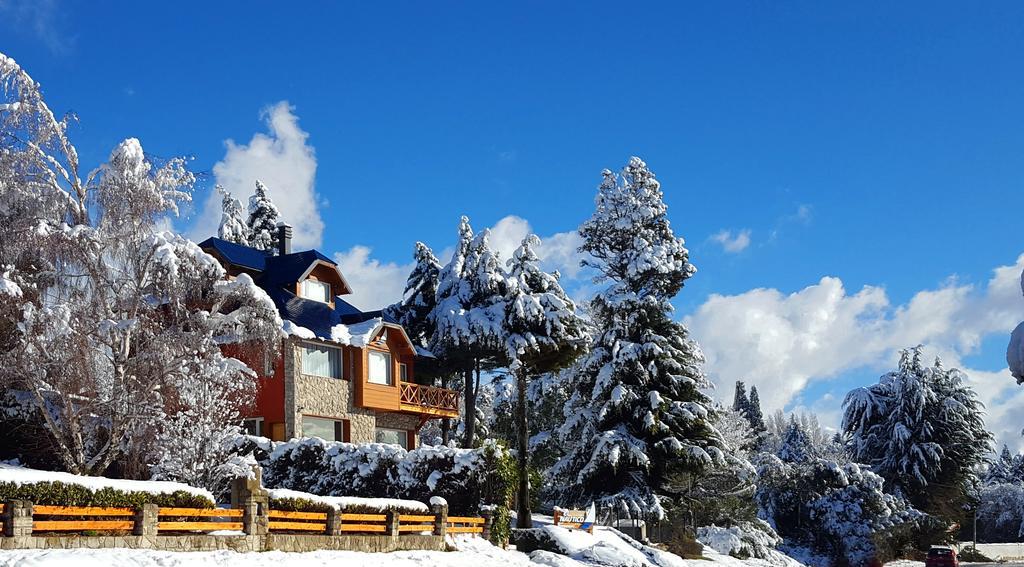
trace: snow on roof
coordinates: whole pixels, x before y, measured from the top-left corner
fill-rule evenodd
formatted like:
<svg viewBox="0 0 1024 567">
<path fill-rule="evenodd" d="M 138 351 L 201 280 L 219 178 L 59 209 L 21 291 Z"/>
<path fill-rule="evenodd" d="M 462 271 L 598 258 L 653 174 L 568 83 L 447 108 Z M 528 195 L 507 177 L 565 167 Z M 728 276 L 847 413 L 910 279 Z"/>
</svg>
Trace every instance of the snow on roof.
<svg viewBox="0 0 1024 567">
<path fill-rule="evenodd" d="M 162 481 L 143 481 L 105 478 L 101 477 L 81 476 L 63 472 L 45 471 L 27 468 L 14 465 L 0 463 L 0 482 L 9 482 L 19 485 L 46 482 L 58 482 L 82 486 L 94 490 L 109 488 L 123 491 L 144 492 L 152 494 L 171 494 L 178 491 L 186 492 L 209 500 L 212 505 L 215 501 L 213 495 L 207 490 L 190 486 L 182 483 Z"/>
<path fill-rule="evenodd" d="M 348 497 L 338 496 L 323 496 L 287 489 L 269 489 L 268 492 L 271 499 L 303 499 L 330 506 L 337 510 L 360 507 L 376 509 L 382 512 L 390 510 L 415 511 L 425 513 L 429 512 L 428 505 L 418 501 L 399 499 Z"/>
</svg>

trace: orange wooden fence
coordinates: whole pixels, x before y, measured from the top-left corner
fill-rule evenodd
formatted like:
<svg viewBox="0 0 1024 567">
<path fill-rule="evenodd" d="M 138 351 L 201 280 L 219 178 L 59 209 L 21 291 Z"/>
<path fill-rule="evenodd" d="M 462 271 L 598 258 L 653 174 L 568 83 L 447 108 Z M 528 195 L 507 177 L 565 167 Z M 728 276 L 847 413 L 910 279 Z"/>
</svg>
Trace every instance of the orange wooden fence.
<svg viewBox="0 0 1024 567">
<path fill-rule="evenodd" d="M 288 531 L 292 530 L 299 531 L 326 532 L 327 526 L 327 514 L 323 512 L 298 512 L 275 510 L 268 510 L 269 522 L 269 527 L 270 531 Z"/>
<path fill-rule="evenodd" d="M 134 530 L 140 517 L 136 509 L 127 507 L 86 507 L 37 505 L 32 508 L 32 532 L 84 532 L 97 531 L 130 532 Z M 156 526 L 157 533 L 229 531 L 243 531 L 243 509 L 213 509 L 161 507 L 157 509 Z M 324 512 L 297 512 L 271 509 L 267 511 L 270 532 L 298 532 L 328 534 L 328 514 Z M 338 528 L 343 533 L 384 534 L 388 532 L 388 522 L 386 514 L 339 513 L 340 524 Z M 425 514 L 398 514 L 398 534 L 433 533 L 437 516 Z M 448 534 L 483 534 L 485 518 L 449 516 L 445 527 Z M 5 505 L 0 502 L 0 529 L 3 525 Z"/>
<path fill-rule="evenodd" d="M 460 533 L 479 534 L 483 532 L 484 519 L 476 517 L 466 517 L 448 516 L 447 533 Z"/>
<path fill-rule="evenodd" d="M 160 507 L 158 515 L 161 519 L 157 525 L 158 532 L 163 531 L 215 531 L 222 530 L 241 531 L 243 527 L 241 519 L 244 511 L 237 509 L 205 509 Z"/>
</svg>

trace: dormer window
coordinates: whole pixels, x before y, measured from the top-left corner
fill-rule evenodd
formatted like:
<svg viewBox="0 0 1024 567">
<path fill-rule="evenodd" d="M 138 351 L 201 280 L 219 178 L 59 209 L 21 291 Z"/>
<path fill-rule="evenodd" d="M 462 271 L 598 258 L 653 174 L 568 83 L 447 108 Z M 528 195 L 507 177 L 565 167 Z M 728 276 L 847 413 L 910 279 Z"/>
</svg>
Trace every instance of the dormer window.
<svg viewBox="0 0 1024 567">
<path fill-rule="evenodd" d="M 305 279 L 301 285 L 301 295 L 303 298 L 325 303 L 330 303 L 330 285 L 327 283 L 310 279 Z"/>
</svg>

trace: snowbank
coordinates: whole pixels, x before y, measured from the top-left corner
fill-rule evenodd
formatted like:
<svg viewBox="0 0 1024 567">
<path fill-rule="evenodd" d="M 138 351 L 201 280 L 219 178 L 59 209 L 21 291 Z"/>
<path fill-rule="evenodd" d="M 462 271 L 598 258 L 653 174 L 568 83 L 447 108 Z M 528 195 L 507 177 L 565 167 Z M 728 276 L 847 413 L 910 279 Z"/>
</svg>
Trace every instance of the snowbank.
<svg viewBox="0 0 1024 567">
<path fill-rule="evenodd" d="M 287 489 L 268 489 L 270 500 L 281 499 L 303 499 L 326 505 L 338 510 L 357 508 L 364 509 L 373 509 L 382 512 L 393 510 L 418 513 L 416 512 L 429 513 L 429 507 L 421 502 L 412 500 L 381 498 L 368 498 L 341 496 L 323 496 Z"/>
<path fill-rule="evenodd" d="M 0 551 L 0 567 L 31 565 L 35 567 L 62 567 L 70 564 L 79 567 L 185 567 L 325 567 L 337 565 L 362 565 L 380 567 L 593 567 L 597 565 L 630 565 L 630 558 L 636 555 L 621 555 L 611 552 L 619 546 L 609 539 L 608 555 L 603 558 L 608 563 L 587 562 L 545 551 L 536 551 L 529 555 L 499 548 L 480 538 L 449 538 L 449 543 L 458 550 L 453 552 L 413 551 L 386 553 L 366 553 L 343 551 L 321 551 L 306 553 L 289 553 L 273 551 L 258 553 L 241 553 L 230 551 L 202 552 L 173 552 L 133 549 L 21 550 Z M 729 567 L 765 566 L 769 564 L 755 560 L 746 562 L 712 553 L 701 560 L 686 560 L 660 551 L 662 557 L 655 563 L 641 563 L 661 567 L 712 567 L 718 565 Z"/>
<path fill-rule="evenodd" d="M 151 494 L 172 494 L 179 491 L 185 492 L 208 500 L 212 505 L 215 501 L 213 495 L 207 490 L 190 486 L 182 483 L 161 481 L 142 481 L 83 476 L 68 473 L 36 470 L 9 464 L 0 464 L 0 483 L 9 482 L 18 485 L 31 484 L 45 482 L 57 482 L 82 486 L 89 489 L 96 490 L 107 488 L 128 492 L 143 492 Z"/>
</svg>

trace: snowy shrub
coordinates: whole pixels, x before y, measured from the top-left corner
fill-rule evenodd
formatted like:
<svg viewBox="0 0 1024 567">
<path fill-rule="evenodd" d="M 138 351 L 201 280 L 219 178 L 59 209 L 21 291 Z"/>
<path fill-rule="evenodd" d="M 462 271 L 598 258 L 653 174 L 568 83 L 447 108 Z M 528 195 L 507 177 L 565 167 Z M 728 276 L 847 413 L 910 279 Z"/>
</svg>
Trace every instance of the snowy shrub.
<svg viewBox="0 0 1024 567">
<path fill-rule="evenodd" d="M 916 527 L 926 517 L 901 498 L 883 492 L 883 478 L 852 463 L 840 464 L 827 459 L 810 458 L 794 462 L 786 462 L 773 455 L 763 455 L 759 468 L 760 481 L 755 497 L 760 508 L 760 513 L 789 544 L 805 546 L 836 561 L 848 562 L 855 565 L 864 564 L 875 558 L 883 558 L 899 547 L 908 532 Z"/>
<path fill-rule="evenodd" d="M 1005 542 L 1024 541 L 1024 484 L 999 483 L 981 487 L 980 501 L 977 513 L 979 536 L 980 541 L 997 542 Z"/>
<path fill-rule="evenodd" d="M 514 481 L 502 472 L 514 466 L 507 451 L 491 442 L 478 449 L 461 449 L 439 446 L 425 446 L 408 451 L 394 445 L 328 442 L 315 438 L 276 443 L 262 438 L 240 437 L 236 449 L 237 454 L 251 454 L 263 468 L 263 482 L 267 487 L 288 489 L 323 496 L 350 496 L 370 498 L 394 498 L 426 502 L 436 495 L 445 497 L 453 513 L 465 514 L 478 513 L 483 505 L 497 505 L 497 515 L 507 515 L 507 508 Z"/>
<path fill-rule="evenodd" d="M 752 522 L 742 522 L 731 527 L 721 527 L 713 525 L 697 528 L 698 541 L 722 554 L 729 555 L 743 559 L 749 558 L 770 559 L 776 554 L 775 547 L 782 541 L 778 534 L 763 520 L 756 520 Z"/>
<path fill-rule="evenodd" d="M 155 493 L 139 491 L 127 491 L 110 488 L 93 489 L 79 485 L 59 482 L 46 482 L 26 483 L 0 482 L 0 501 L 15 499 L 29 500 L 38 505 L 115 507 L 136 507 L 149 503 L 164 507 L 212 508 L 215 503 L 207 497 L 184 491 L 177 491 L 170 493 Z"/>
</svg>

